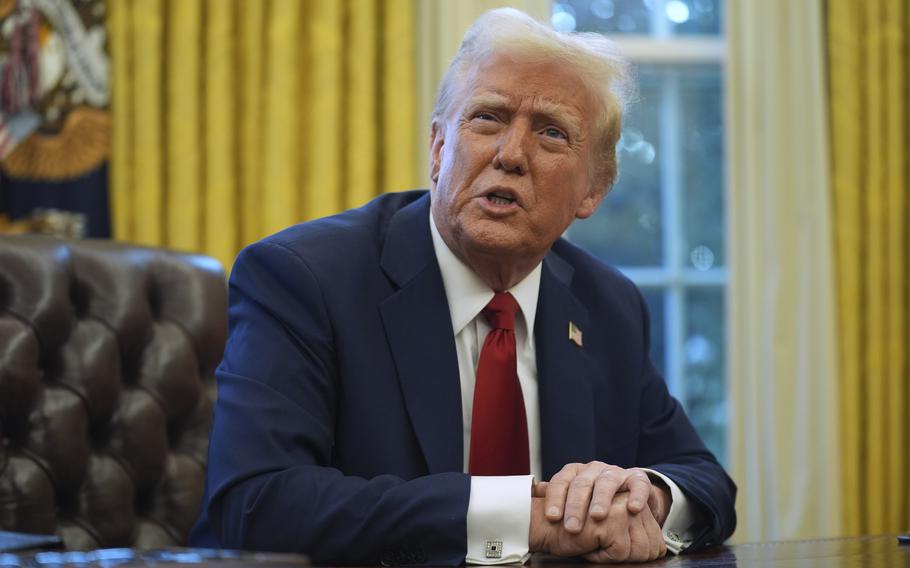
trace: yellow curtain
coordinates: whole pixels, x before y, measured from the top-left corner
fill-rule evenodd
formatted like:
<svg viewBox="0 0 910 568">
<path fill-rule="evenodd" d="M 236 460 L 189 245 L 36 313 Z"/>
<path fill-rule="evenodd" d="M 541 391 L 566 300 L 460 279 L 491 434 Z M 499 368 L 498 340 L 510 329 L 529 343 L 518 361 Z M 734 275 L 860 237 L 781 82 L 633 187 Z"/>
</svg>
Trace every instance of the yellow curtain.
<svg viewBox="0 0 910 568">
<path fill-rule="evenodd" d="M 834 268 L 831 209 L 829 138 L 825 66 L 826 50 L 823 0 L 764 0 L 725 3 L 729 55 L 726 61 L 729 259 L 730 281 L 727 303 L 731 475 L 738 485 L 736 541 L 747 542 L 833 537 L 842 533 L 838 393 Z"/>
<path fill-rule="evenodd" d="M 414 51 L 414 20 L 412 0 L 119 0 L 108 3 L 112 82 L 113 143 L 111 161 L 112 217 L 115 239 L 208 253 L 229 266 L 242 246 L 289 225 L 356 206 L 385 191 L 408 189 L 416 186 L 417 158 Z"/>
<path fill-rule="evenodd" d="M 844 527 L 851 534 L 907 531 L 910 526 L 910 370 L 907 365 L 910 348 L 910 245 L 908 192 L 910 188 L 910 46 L 910 12 L 906 0 L 828 0 L 830 119 L 832 134 L 832 171 L 839 316 L 840 374 L 843 470 Z"/>
</svg>

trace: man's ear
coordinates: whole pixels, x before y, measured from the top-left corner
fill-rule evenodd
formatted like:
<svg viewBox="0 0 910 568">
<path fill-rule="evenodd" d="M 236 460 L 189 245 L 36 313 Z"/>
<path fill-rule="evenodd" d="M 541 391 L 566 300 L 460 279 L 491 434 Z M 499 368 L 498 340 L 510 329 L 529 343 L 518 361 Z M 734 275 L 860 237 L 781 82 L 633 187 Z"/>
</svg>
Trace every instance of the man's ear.
<svg viewBox="0 0 910 568">
<path fill-rule="evenodd" d="M 587 218 L 593 215 L 599 205 L 607 194 L 607 188 L 599 185 L 593 185 L 587 194 L 580 203 L 575 214 L 576 218 L 583 219 Z"/>
<path fill-rule="evenodd" d="M 430 162 L 430 179 L 435 183 L 438 181 L 441 164 L 441 154 L 444 143 L 444 126 L 435 119 L 431 122 L 430 145 L 430 150 L 429 154 Z"/>
</svg>

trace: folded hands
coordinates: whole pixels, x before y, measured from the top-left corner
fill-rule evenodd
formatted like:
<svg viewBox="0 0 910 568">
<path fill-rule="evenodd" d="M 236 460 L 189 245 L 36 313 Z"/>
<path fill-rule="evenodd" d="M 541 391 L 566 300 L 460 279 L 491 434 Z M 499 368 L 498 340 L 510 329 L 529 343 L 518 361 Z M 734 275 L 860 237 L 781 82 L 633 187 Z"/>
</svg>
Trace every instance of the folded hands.
<svg viewBox="0 0 910 568">
<path fill-rule="evenodd" d="M 590 562 L 629 562 L 654 560 L 666 554 L 666 547 L 661 529 L 669 511 L 671 500 L 669 489 L 660 481 L 653 482 L 646 472 L 637 468 L 626 469 L 600 462 L 591 462 L 587 464 L 569 463 L 549 481 L 536 484 L 533 489 L 529 542 L 532 553 L 538 551 L 561 556 L 583 556 Z"/>
</svg>

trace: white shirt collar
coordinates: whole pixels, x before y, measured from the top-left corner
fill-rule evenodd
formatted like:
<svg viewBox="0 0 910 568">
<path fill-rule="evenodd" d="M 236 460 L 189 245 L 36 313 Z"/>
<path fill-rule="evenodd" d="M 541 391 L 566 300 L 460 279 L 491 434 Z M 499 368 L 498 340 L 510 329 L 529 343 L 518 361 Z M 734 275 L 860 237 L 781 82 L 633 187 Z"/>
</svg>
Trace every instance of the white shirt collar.
<svg viewBox="0 0 910 568">
<path fill-rule="evenodd" d="M 439 233 L 431 212 L 430 217 L 430 225 L 434 250 L 440 269 L 447 297 L 454 333 L 456 335 L 475 318 L 493 297 L 494 291 L 485 284 L 477 274 L 461 261 L 449 248 Z M 542 263 L 539 264 L 522 280 L 509 290 L 520 306 L 529 337 L 533 335 L 540 285 Z"/>
</svg>

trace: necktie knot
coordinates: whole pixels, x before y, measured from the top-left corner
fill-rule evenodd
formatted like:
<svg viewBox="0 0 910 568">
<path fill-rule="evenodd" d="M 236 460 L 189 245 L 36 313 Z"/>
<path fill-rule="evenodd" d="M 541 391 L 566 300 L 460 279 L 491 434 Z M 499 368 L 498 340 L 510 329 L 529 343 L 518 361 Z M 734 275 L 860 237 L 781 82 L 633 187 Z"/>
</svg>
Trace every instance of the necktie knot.
<svg viewBox="0 0 910 568">
<path fill-rule="evenodd" d="M 520 308 L 514 297 L 509 292 L 497 292 L 492 299 L 483 310 L 483 313 L 489 322 L 493 329 L 515 330 L 515 317 Z"/>
</svg>

